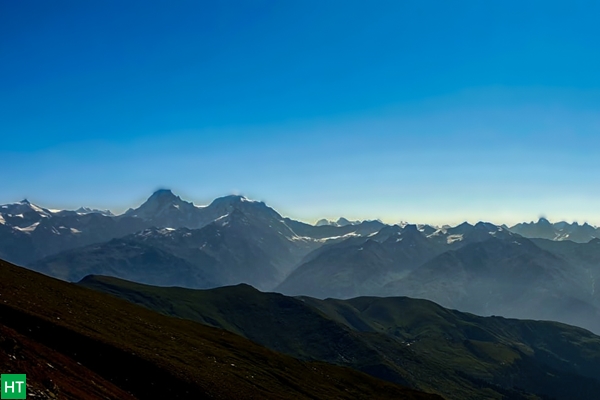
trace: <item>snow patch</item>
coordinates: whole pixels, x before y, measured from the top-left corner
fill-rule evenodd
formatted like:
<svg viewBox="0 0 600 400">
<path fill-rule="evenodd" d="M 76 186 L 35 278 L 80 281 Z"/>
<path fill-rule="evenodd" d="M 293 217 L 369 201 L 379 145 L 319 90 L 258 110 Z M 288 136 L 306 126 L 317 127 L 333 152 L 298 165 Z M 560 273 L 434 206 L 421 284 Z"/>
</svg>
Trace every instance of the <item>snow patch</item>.
<svg viewBox="0 0 600 400">
<path fill-rule="evenodd" d="M 29 226 L 23 228 L 17 227 L 15 227 L 13 228 L 22 232 L 31 232 L 35 230 L 39 224 L 39 222 L 37 222 Z"/>
<path fill-rule="evenodd" d="M 229 216 L 229 213 L 226 214 L 214 220 L 214 222 L 217 222 L 222 220 Z M 228 221 L 223 221 L 225 222 L 221 225 L 223 226 L 227 225 Z"/>
<path fill-rule="evenodd" d="M 435 237 L 447 234 L 447 230 L 443 228 L 440 228 L 431 234 L 426 237 Z"/>
<path fill-rule="evenodd" d="M 43 209 L 35 205 L 30 203 L 30 205 L 31 209 L 41 214 L 46 215 L 47 215 L 47 212 Z"/>
<path fill-rule="evenodd" d="M 463 234 L 455 234 L 453 235 L 449 235 L 447 238 L 447 244 L 451 244 L 455 242 L 462 241 L 463 239 Z"/>
<path fill-rule="evenodd" d="M 355 232 L 350 232 L 350 233 L 343 235 L 339 236 L 335 236 L 318 239 L 317 240 L 317 241 L 322 242 L 327 242 L 332 240 L 345 239 L 352 237 L 361 237 L 361 235 Z"/>
</svg>

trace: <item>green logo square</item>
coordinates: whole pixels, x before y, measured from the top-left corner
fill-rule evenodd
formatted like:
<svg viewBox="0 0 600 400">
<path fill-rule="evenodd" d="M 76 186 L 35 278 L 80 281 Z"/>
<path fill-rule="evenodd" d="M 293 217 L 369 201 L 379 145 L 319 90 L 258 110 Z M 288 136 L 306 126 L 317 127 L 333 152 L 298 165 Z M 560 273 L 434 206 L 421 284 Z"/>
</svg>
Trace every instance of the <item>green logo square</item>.
<svg viewBox="0 0 600 400">
<path fill-rule="evenodd" d="M 1 374 L 0 385 L 1 383 L 0 394 L 0 399 L 26 399 L 26 374 Z"/>
</svg>

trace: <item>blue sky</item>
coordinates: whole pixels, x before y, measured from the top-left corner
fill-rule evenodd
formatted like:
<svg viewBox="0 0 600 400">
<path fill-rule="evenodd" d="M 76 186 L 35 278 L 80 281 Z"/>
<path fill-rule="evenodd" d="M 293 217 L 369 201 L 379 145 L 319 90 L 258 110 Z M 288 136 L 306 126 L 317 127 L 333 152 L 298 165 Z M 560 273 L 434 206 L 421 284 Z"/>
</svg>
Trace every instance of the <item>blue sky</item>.
<svg viewBox="0 0 600 400">
<path fill-rule="evenodd" d="M 385 1 L 276 2 L 264 1 L 180 2 L 127 1 L 79 2 L 18 1 L 0 3 L 0 204 L 26 198 L 50 208 L 70 208 L 82 205 L 122 210 L 140 203 L 157 188 L 169 187 L 184 198 L 203 204 L 220 195 L 239 193 L 265 201 L 286 215 L 311 221 L 320 217 L 379 218 L 384 220 L 441 223 L 486 220 L 499 223 L 547 217 L 600 224 L 600 32 L 600 6 L 593 2 L 482 2 Z"/>
</svg>

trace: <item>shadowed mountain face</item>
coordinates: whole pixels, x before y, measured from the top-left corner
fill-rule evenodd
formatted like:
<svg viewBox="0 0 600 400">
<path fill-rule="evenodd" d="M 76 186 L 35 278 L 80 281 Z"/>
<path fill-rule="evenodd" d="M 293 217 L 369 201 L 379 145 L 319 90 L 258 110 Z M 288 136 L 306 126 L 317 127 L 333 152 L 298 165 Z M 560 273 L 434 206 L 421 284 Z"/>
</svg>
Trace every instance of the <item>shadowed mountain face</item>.
<svg viewBox="0 0 600 400">
<path fill-rule="evenodd" d="M 427 262 L 403 279 L 386 284 L 383 293 L 387 295 L 400 294 L 433 300 L 445 306 L 484 315 L 494 314 L 522 318 L 547 319 L 570 323 L 600 332 L 600 314 L 593 295 L 593 281 L 580 263 L 575 266 L 559 256 L 542 249 L 529 240 L 522 237 L 512 241 L 492 238 L 486 241 L 471 244 L 454 251 L 444 253 Z"/>
<path fill-rule="evenodd" d="M 66 280 L 76 281 L 91 273 L 111 275 L 134 280 L 139 282 L 200 288 L 247 282 L 262 288 L 271 288 L 283 279 L 302 255 L 314 247 L 317 242 L 299 237 L 284 224 L 279 221 L 265 221 L 264 215 L 250 213 L 234 208 L 231 212 L 200 229 L 151 228 L 132 235 L 105 243 L 62 253 L 31 264 L 32 269 Z M 271 229 L 278 222 L 279 230 Z"/>
<path fill-rule="evenodd" d="M 600 305 L 600 239 L 596 238 L 586 243 L 577 243 L 570 241 L 553 241 L 542 239 L 531 239 L 537 246 L 553 253 L 575 265 L 579 266 L 583 271 L 590 278 L 590 282 L 589 286 L 593 304 Z"/>
<path fill-rule="evenodd" d="M 376 234 L 365 237 L 353 237 L 338 243 L 327 244 L 308 254 L 300 265 L 275 289 L 285 294 L 341 298 L 367 295 L 388 296 L 406 296 L 429 299 L 444 306 L 484 315 L 501 315 L 509 317 L 554 320 L 572 324 L 600 333 L 600 297 L 595 289 L 600 273 L 600 256 L 596 239 L 585 245 L 568 241 L 528 240 L 501 227 L 481 222 L 475 225 L 465 223 L 452 228 L 440 229 L 428 235 L 413 225 L 385 227 Z"/>
<path fill-rule="evenodd" d="M 384 227 L 375 234 L 361 237 L 351 237 L 344 241 L 324 245 L 306 256 L 299 267 L 275 289 L 289 295 L 308 295 L 321 298 L 329 297 L 344 298 L 366 295 L 380 295 L 385 293 L 384 286 L 389 283 L 405 277 L 412 271 L 442 253 L 468 245 L 486 240 L 492 237 L 508 240 L 517 236 L 501 228 L 488 223 L 479 223 L 475 226 L 465 223 L 453 228 L 435 231 L 427 235 L 415 225 L 407 225 L 401 228 L 397 225 Z"/>
<path fill-rule="evenodd" d="M 79 284 L 129 300 L 165 314 L 194 320 L 234 332 L 265 346 L 307 360 L 320 360 L 351 367 L 383 379 L 438 393 L 449 399 L 523 399 L 544 398 L 567 399 L 595 399 L 600 386 L 600 338 L 585 330 L 557 323 L 513 320 L 496 317 L 480 317 L 446 309 L 428 301 L 397 297 L 391 298 L 364 297 L 347 300 L 322 300 L 306 297 L 293 298 L 274 293 L 262 293 L 246 285 L 208 290 L 151 287 L 106 277 L 88 277 Z"/>
<path fill-rule="evenodd" d="M 243 399 L 388 399 L 392 398 L 415 399 L 440 399 L 438 397 L 382 381 L 350 369 L 317 362 L 304 362 L 269 350 L 237 335 L 190 321 L 168 317 L 105 294 L 47 277 L 0 261 L 0 296 L 0 364 L 3 372 L 26 373 L 29 394 L 41 398 L 94 399 L 118 398 L 123 399 L 188 399 L 192 398 Z"/>
<path fill-rule="evenodd" d="M 205 288 L 218 286 L 219 282 L 215 280 L 214 271 L 218 270 L 218 261 L 204 253 L 195 254 L 195 258 L 193 262 L 188 261 L 156 246 L 144 242 L 135 234 L 124 238 L 114 239 L 108 242 L 62 253 L 58 255 L 46 258 L 39 262 L 30 265 L 30 269 L 67 281 L 76 281 L 88 274 L 92 274 L 102 271 L 108 275 L 154 285 Z M 159 234 L 160 230 L 152 228 L 142 232 L 149 234 L 154 233 Z"/>
<path fill-rule="evenodd" d="M 354 237 L 344 241 L 323 246 L 305 257 L 302 264 L 275 289 L 287 294 L 297 295 L 301 294 L 317 297 L 329 297 L 346 298 L 358 295 L 377 294 L 385 283 L 400 278 L 427 260 L 443 251 L 443 247 L 428 239 L 413 225 L 409 225 L 404 228 L 397 226 L 386 226 L 377 233 L 366 237 Z"/>
</svg>

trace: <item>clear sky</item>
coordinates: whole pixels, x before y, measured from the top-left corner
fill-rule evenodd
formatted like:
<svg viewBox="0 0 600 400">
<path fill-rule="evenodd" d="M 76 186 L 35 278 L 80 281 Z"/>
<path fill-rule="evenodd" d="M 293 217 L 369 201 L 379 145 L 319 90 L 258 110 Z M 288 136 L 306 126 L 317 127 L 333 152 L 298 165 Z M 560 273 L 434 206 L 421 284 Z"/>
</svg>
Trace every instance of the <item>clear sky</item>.
<svg viewBox="0 0 600 400">
<path fill-rule="evenodd" d="M 0 1 L 0 204 L 26 198 L 49 208 L 73 208 L 81 205 L 122 210 L 139 204 L 156 189 L 165 187 L 201 205 L 218 196 L 235 193 L 265 201 L 285 215 L 314 222 L 318 217 L 380 218 L 388 222 L 404 221 L 438 223 L 484 220 L 509 223 L 545 217 L 600 224 L 600 3 L 553 1 L 216 1 Z"/>
</svg>

